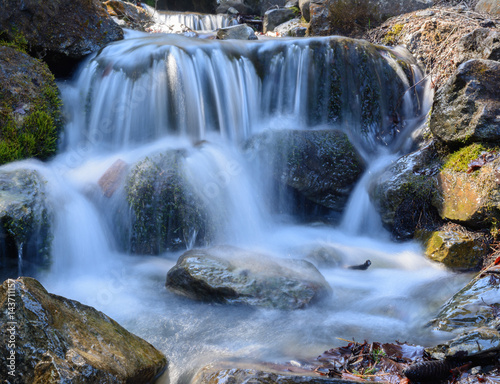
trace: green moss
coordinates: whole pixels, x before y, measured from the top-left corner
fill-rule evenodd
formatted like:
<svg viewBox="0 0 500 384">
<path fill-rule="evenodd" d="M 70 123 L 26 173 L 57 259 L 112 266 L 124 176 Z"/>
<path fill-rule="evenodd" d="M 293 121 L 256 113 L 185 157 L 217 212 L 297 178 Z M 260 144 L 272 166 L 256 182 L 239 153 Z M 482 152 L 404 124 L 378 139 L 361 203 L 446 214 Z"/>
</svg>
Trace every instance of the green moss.
<svg viewBox="0 0 500 384">
<path fill-rule="evenodd" d="M 480 143 L 474 143 L 470 145 L 465 147 L 464 147 L 449 155 L 445 163 L 442 168 L 442 170 L 448 170 L 458 172 L 466 172 L 469 167 L 469 163 L 473 160 L 477 159 L 483 151 L 499 151 L 499 147 L 493 147 L 489 145 Z"/>
<path fill-rule="evenodd" d="M 404 26 L 404 24 L 395 24 L 389 32 L 383 37 L 382 42 L 387 45 L 393 45 L 396 43 L 396 39 L 401 33 Z"/>
<path fill-rule="evenodd" d="M 5 31 L 0 32 L 0 46 L 6 46 L 11 47 L 19 51 L 26 53 L 28 48 L 28 42 L 24 36 L 24 35 L 20 33 L 16 28 L 9 33 Z"/>
</svg>

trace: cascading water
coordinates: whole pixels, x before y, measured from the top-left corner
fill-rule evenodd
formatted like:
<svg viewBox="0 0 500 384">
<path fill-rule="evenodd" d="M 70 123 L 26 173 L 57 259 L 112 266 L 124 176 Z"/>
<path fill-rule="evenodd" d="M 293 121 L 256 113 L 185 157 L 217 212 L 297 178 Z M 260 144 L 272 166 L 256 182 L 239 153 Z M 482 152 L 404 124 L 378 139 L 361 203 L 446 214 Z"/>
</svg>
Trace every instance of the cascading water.
<svg viewBox="0 0 500 384">
<path fill-rule="evenodd" d="M 416 68 L 401 52 L 350 39 L 332 38 L 248 42 L 206 41 L 171 35 L 136 36 L 110 45 L 87 61 L 74 81 L 61 85 L 68 119 L 60 154 L 47 165 L 28 161 L 8 165 L 7 169 L 24 168 L 37 170 L 47 181 L 46 193 L 53 211 L 52 267 L 44 274 L 37 274 L 48 290 L 97 307 L 164 352 L 170 361 L 170 382 L 187 382 L 194 371 L 205 363 L 228 358 L 274 361 L 312 357 L 339 343 L 337 337 L 391 341 L 396 339 L 427 344 L 436 336 L 420 326 L 462 282 L 424 259 L 417 244 L 392 244 L 388 238 L 380 237 L 381 224 L 373 223 L 360 232 L 359 225 L 349 226 L 349 221 L 361 222 L 367 212 L 358 208 L 358 197 L 352 198 L 344 224 L 340 228 L 322 223 L 298 224 L 290 211 L 277 217 L 267 202 L 271 172 L 258 167 L 255 153 L 247 148 L 249 140 L 262 132 L 284 130 L 340 130 L 346 133 L 368 163 L 377 163 L 377 170 L 392 156 L 406 149 L 407 139 L 427 110 L 423 89 L 416 87 L 405 93 L 418 78 Z M 229 244 L 283 258 L 301 258 L 317 249 L 337 253 L 340 267 L 319 267 L 335 293 L 324 305 L 293 312 L 203 304 L 182 299 L 164 288 L 166 274 L 184 248 L 206 244 Z M 130 201 L 133 190 L 141 191 L 160 190 L 200 203 L 213 231 L 209 241 L 202 227 L 168 234 L 175 240 L 172 244 L 142 242 L 137 227 L 140 218 Z M 129 175 L 106 197 L 99 186 L 100 177 L 116 162 L 127 165 Z M 150 189 L 142 189 L 140 176 L 156 169 Z M 349 270 L 343 266 L 363 263 L 367 258 L 373 262 L 368 271 Z M 148 225 L 155 227 L 154 215 L 143 220 Z M 168 189 L 165 177 L 180 188 Z"/>
</svg>

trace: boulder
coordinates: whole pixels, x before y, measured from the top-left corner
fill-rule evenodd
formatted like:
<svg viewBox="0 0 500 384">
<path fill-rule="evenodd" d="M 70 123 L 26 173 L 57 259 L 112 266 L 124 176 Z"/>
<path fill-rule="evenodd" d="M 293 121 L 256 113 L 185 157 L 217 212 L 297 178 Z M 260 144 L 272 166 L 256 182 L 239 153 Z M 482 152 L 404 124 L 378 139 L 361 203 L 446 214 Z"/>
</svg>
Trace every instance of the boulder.
<svg viewBox="0 0 500 384">
<path fill-rule="evenodd" d="M 459 66 L 454 76 L 448 80 L 444 86 L 437 91 L 434 101 L 430 124 L 430 129 L 435 136 L 446 143 L 452 145 L 461 145 L 477 141 L 495 141 L 500 139 L 500 63 L 495 61 L 478 59 L 468 61 Z"/>
<path fill-rule="evenodd" d="M 457 64 L 461 64 L 472 59 L 483 59 L 500 61 L 500 32 L 489 28 L 478 28 L 467 34 L 460 39 L 456 48 L 457 54 Z"/>
<path fill-rule="evenodd" d="M 500 16 L 500 2 L 497 0 L 478 0 L 480 1 L 476 4 L 475 11 L 478 12 L 483 13 L 487 13 L 496 16 Z"/>
<path fill-rule="evenodd" d="M 287 8 L 280 8 L 278 9 L 271 9 L 265 12 L 264 16 L 263 25 L 263 33 L 269 32 L 273 32 L 275 28 L 279 25 L 284 23 L 296 17 L 294 10 Z"/>
<path fill-rule="evenodd" d="M 10 275 L 27 272 L 32 273 L 36 268 L 49 266 L 50 261 L 50 252 L 52 236 L 50 227 L 52 212 L 45 195 L 45 179 L 35 171 L 23 169 L 9 171 L 5 170 L 0 171 L 0 259 Z"/>
<path fill-rule="evenodd" d="M 246 24 L 241 24 L 237 25 L 224 28 L 220 28 L 216 33 L 217 39 L 224 40 L 229 40 L 233 39 L 242 40 L 257 40 L 257 36 L 255 35 L 255 31 L 249 26 Z"/>
<path fill-rule="evenodd" d="M 458 150 L 449 156 L 438 176 L 438 194 L 434 202 L 442 218 L 458 222 L 473 228 L 487 228 L 500 220 L 500 189 L 497 179 L 498 170 L 500 163 L 495 147 L 492 152 L 488 152 L 488 147 L 476 143 Z"/>
<path fill-rule="evenodd" d="M 112 196 L 121 185 L 125 178 L 128 167 L 127 163 L 120 159 L 118 159 L 112 164 L 98 180 L 98 184 L 102 191 L 104 195 L 108 198 Z"/>
<path fill-rule="evenodd" d="M 169 250 L 186 249 L 188 245 L 203 245 L 210 239 L 210 227 L 206 210 L 202 202 L 192 190 L 183 173 L 182 163 L 185 152 L 180 150 L 172 150 L 143 160 L 133 166 L 127 177 L 126 184 L 126 194 L 128 203 L 133 214 L 132 223 L 130 245 L 132 252 L 142 254 L 157 254 Z"/>
<path fill-rule="evenodd" d="M 299 18 L 295 18 L 275 27 L 274 31 L 280 36 L 299 37 L 304 37 L 308 29 L 302 25 Z"/>
<path fill-rule="evenodd" d="M 48 293 L 40 283 L 33 278 L 22 277 L 16 280 L 8 279 L 0 287 L 0 322 L 3 335 L 9 335 L 9 344 L 5 343 L 4 352 L 0 356 L 4 378 L 13 384 L 30 383 L 44 383 L 51 384 L 67 382 L 78 383 L 151 383 L 166 369 L 167 363 L 166 358 L 150 344 L 129 332 L 103 313 L 81 303 Z M 6 370 L 11 371 L 11 367 L 15 371 L 12 376 Z"/>
<path fill-rule="evenodd" d="M 193 299 L 198 300 L 228 304 L 239 304 L 288 310 L 303 308 L 330 294 L 332 290 L 325 279 L 313 265 L 305 260 L 285 259 L 278 259 L 228 246 L 219 246 L 206 249 L 196 249 L 185 252 L 179 259 L 176 264 L 167 274 L 166 286 L 173 291 Z"/>
<path fill-rule="evenodd" d="M 121 23 L 127 28 L 141 31 L 145 31 L 154 22 L 152 18 L 144 8 L 125 1 L 113 0 L 104 1 L 104 4 L 109 14 Z"/>
<path fill-rule="evenodd" d="M 302 15 L 303 18 L 304 16 L 305 21 L 309 22 L 310 20 L 310 6 L 311 0 L 299 0 L 299 4 L 298 5 Z"/>
<path fill-rule="evenodd" d="M 253 12 L 252 8 L 243 2 L 237 1 L 227 0 L 229 1 L 222 1 L 218 7 L 217 6 L 216 13 L 218 14 L 233 13 L 229 10 L 231 9 L 235 9 L 238 13 L 243 14 L 252 14 Z"/>
<path fill-rule="evenodd" d="M 331 378 L 319 375 L 312 372 L 306 372 L 302 369 L 297 369 L 295 373 L 293 367 L 280 367 L 276 365 L 266 364 L 255 364 L 228 362 L 222 362 L 214 365 L 210 365 L 203 368 L 195 375 L 192 381 L 193 384 L 221 384 L 225 383 L 240 384 L 246 383 L 261 384 L 268 384 L 272 383 L 281 384 L 352 384 L 360 383 L 356 380 Z M 371 381 L 366 381 L 367 384 L 375 384 Z"/>
<path fill-rule="evenodd" d="M 15 40 L 22 35 L 28 43 L 29 51 L 33 56 L 43 58 L 55 74 L 67 74 L 74 64 L 85 56 L 100 49 L 109 43 L 123 38 L 123 31 L 111 18 L 99 0 L 54 0 L 49 2 L 41 0 L 20 1 L 16 0 L 4 0 L 2 4 L 2 11 L 0 15 L 0 29 L 3 33 L 2 39 Z"/>
<path fill-rule="evenodd" d="M 498 328 L 499 322 L 498 315 L 498 311 L 500 307 L 500 284 L 499 269 L 498 265 L 494 265 L 476 275 L 466 286 L 459 291 L 443 305 L 436 317 L 428 324 L 439 330 L 449 332 L 459 332 L 465 330 L 470 331 L 479 327 Z"/>
<path fill-rule="evenodd" d="M 0 104 L 0 164 L 22 159 L 34 157 L 43 160 L 50 158 L 56 152 L 58 137 L 63 124 L 61 113 L 61 101 L 56 83 L 46 64 L 17 49 L 6 46 L 0 46 L 0 100 L 3 100 Z"/>
<path fill-rule="evenodd" d="M 442 163 L 435 150 L 435 143 L 431 142 L 421 149 L 398 159 L 378 177 L 373 179 L 373 184 L 368 188 L 371 200 L 380 214 L 383 225 L 398 239 L 409 239 L 413 237 L 417 228 L 426 227 L 433 228 L 439 219 L 433 201 L 437 193 L 438 175 Z"/>
<path fill-rule="evenodd" d="M 333 130 L 287 130 L 275 131 L 269 130 L 250 139 L 246 149 L 251 152 L 255 150 L 258 160 L 271 171 L 271 175 L 279 185 L 290 188 L 301 196 L 309 201 L 337 212 L 342 212 L 353 189 L 364 169 L 364 161 L 350 142 L 346 134 Z"/>
<path fill-rule="evenodd" d="M 330 17 L 330 12 L 327 0 L 315 0 L 309 3 L 309 24 L 310 22 L 309 31 L 309 36 L 325 36 L 330 35 L 331 29 L 332 29 Z"/>
<path fill-rule="evenodd" d="M 489 253 L 489 244 L 485 241 L 484 237 L 473 233 L 458 225 L 448 225 L 426 235 L 424 243 L 426 257 L 434 261 L 442 263 L 447 267 L 461 271 L 478 267 L 482 263 L 483 257 Z"/>
</svg>

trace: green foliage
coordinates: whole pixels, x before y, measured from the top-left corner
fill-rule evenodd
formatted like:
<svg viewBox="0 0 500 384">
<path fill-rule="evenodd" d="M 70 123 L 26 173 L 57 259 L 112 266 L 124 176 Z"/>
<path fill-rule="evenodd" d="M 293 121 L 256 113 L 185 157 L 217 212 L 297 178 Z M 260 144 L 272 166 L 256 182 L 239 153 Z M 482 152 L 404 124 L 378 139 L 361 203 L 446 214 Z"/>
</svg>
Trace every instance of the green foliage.
<svg viewBox="0 0 500 384">
<path fill-rule="evenodd" d="M 28 43 L 26 39 L 22 33 L 18 32 L 18 29 L 13 29 L 10 34 L 6 31 L 0 32 L 0 46 L 8 46 L 13 48 L 19 51 L 26 53 L 28 48 Z"/>
<path fill-rule="evenodd" d="M 381 20 L 378 11 L 378 7 L 370 2 L 369 0 L 337 0 L 331 2 L 329 8 L 329 14 L 328 18 L 330 25 L 331 32 L 333 33 L 351 36 L 361 33 L 380 24 Z"/>
</svg>

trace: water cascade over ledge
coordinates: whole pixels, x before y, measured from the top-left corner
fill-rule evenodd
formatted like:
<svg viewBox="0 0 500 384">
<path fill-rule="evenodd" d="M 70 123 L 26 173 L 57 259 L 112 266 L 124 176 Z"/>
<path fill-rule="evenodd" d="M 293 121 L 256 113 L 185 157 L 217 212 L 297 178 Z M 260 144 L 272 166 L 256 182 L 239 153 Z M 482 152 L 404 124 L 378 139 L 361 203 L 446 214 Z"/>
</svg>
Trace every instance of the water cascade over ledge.
<svg viewBox="0 0 500 384">
<path fill-rule="evenodd" d="M 439 337 L 422 326 L 463 281 L 427 261 L 416 243 L 393 243 L 373 212 L 365 190 L 370 177 L 399 154 L 410 151 L 412 134 L 421 124 L 432 102 L 418 69 L 406 52 L 340 37 L 246 42 L 192 39 L 181 35 L 137 35 L 109 45 L 87 61 L 73 81 L 60 84 L 68 120 L 58 156 L 48 164 L 27 161 L 5 165 L 0 171 L 7 174 L 20 169 L 35 170 L 45 181 L 42 186 L 52 234 L 51 266 L 41 271 L 25 271 L 38 277 L 48 290 L 98 308 L 164 352 L 170 361 L 170 383 L 186 382 L 204 364 L 223 359 L 241 359 L 273 362 L 313 357 L 340 343 L 339 338 L 432 343 Z M 320 304 L 293 311 L 207 304 L 180 297 L 165 288 L 165 275 L 186 249 L 227 244 L 285 260 L 310 258 L 332 288 L 333 295 Z M 316 166 L 309 156 L 293 158 L 301 146 L 313 149 L 320 159 L 327 140 L 344 143 L 365 171 L 355 186 L 338 196 L 319 198 L 306 188 L 291 192 L 297 169 L 306 164 Z M 272 171 L 284 152 L 291 153 L 287 167 L 292 168 L 290 186 L 275 187 L 289 175 Z M 315 207 L 315 217 L 297 214 L 297 193 Z M 361 264 L 369 258 L 373 264 L 365 272 L 345 267 Z M 321 264 L 316 257 L 333 254 L 336 264 Z M 334 220 L 331 211 L 345 215 L 343 220 Z M 313 178 L 311 182 L 323 187 L 323 179 Z M 330 203 L 341 201 L 341 208 L 334 210 Z M 338 166 L 346 161 L 341 153 Z"/>
</svg>

